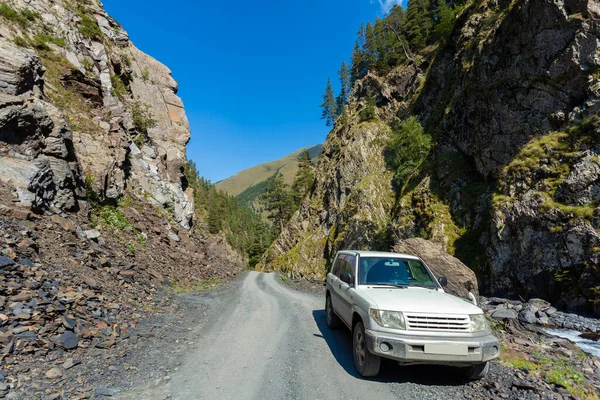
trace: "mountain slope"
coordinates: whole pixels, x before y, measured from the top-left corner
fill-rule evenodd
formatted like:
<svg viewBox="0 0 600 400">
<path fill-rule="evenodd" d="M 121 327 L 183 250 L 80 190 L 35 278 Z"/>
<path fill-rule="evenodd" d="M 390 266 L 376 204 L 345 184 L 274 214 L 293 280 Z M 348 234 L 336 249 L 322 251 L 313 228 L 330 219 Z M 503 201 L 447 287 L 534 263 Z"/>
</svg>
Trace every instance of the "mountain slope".
<svg viewBox="0 0 600 400">
<path fill-rule="evenodd" d="M 308 151 L 311 158 L 314 162 L 320 154 L 322 150 L 322 144 L 300 149 L 280 159 L 255 166 L 242 171 L 236 174 L 231 177 L 216 183 L 216 187 L 233 196 L 237 196 L 249 188 L 265 181 L 276 172 L 280 171 L 283 175 L 286 183 L 291 184 L 298 168 L 297 158 L 304 150 Z"/>
<path fill-rule="evenodd" d="M 543 297 L 569 309 L 600 313 L 600 225 L 598 217 L 600 175 L 597 166 L 598 132 L 598 92 L 600 32 L 593 22 L 598 17 L 599 1 L 554 3 L 543 0 L 491 2 L 471 1 L 458 9 L 455 25 L 446 38 L 417 49 L 411 56 L 400 42 L 402 62 L 380 74 L 375 67 L 355 82 L 348 106 L 348 122 L 338 121 L 326 140 L 313 191 L 258 266 L 266 270 L 280 269 L 294 276 L 323 277 L 336 250 L 346 248 L 390 250 L 399 239 L 418 236 L 438 242 L 476 271 L 485 293 L 508 296 Z M 423 160 L 397 171 L 386 164 L 388 139 L 416 134 L 395 121 L 415 120 L 434 145 Z M 365 118 L 369 107 L 374 107 L 375 119 Z"/>
</svg>

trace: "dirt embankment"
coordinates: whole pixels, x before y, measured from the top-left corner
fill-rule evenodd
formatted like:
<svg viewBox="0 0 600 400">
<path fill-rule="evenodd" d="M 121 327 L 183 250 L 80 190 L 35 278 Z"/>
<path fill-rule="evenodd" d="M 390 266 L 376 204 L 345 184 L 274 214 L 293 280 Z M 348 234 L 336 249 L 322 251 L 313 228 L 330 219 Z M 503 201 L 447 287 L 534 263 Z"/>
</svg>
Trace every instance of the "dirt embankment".
<svg viewBox="0 0 600 400">
<path fill-rule="evenodd" d="M 180 229 L 163 213 L 149 205 L 135 200 L 130 200 L 117 206 L 106 206 L 95 209 L 92 215 L 39 216 L 10 204 L 9 188 L 0 186 L 0 397 L 19 398 L 93 398 L 98 376 L 110 372 L 111 360 L 126 356 L 129 347 L 148 333 L 137 329 L 141 320 L 152 315 L 171 314 L 178 308 L 170 292 L 201 289 L 222 279 L 236 276 L 243 268 L 242 259 L 220 238 L 192 236 Z M 93 373 L 78 365 L 92 361 L 97 371 Z"/>
</svg>

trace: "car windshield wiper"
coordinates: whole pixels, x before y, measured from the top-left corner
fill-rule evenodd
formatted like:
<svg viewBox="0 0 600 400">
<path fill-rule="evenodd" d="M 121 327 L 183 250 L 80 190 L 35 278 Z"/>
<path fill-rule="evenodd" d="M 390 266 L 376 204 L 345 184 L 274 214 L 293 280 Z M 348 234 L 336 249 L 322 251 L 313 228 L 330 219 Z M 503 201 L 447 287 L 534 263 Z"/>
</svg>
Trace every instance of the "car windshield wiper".
<svg viewBox="0 0 600 400">
<path fill-rule="evenodd" d="M 368 283 L 368 285 L 375 286 L 382 286 L 380 287 L 386 286 L 390 286 L 392 287 L 405 289 L 408 288 L 408 285 L 402 284 L 384 283 Z"/>
</svg>

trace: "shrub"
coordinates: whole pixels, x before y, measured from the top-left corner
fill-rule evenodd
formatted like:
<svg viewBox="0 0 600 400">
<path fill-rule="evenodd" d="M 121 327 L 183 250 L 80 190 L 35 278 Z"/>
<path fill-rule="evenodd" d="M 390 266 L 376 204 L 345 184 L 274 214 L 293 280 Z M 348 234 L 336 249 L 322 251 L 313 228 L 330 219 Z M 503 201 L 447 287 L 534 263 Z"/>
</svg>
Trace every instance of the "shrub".
<svg viewBox="0 0 600 400">
<path fill-rule="evenodd" d="M 91 39 L 97 39 L 102 37 L 102 33 L 100 29 L 96 20 L 88 15 L 87 14 L 88 10 L 80 6 L 77 10 L 78 15 L 81 20 L 78 25 L 78 29 L 81 34 Z"/>
<path fill-rule="evenodd" d="M 86 58 L 82 60 L 81 63 L 84 68 L 86 72 L 91 73 L 93 70 L 93 63 L 88 59 Z M 111 76 L 111 80 L 112 82 L 112 78 Z"/>
<path fill-rule="evenodd" d="M 128 92 L 127 86 L 125 84 L 122 80 L 118 75 L 111 75 L 111 83 L 113 87 L 111 93 L 113 96 L 117 97 L 122 100 L 123 100 L 126 95 Z"/>
<path fill-rule="evenodd" d="M 157 125 L 157 121 L 153 117 L 153 115 L 149 105 L 138 100 L 133 102 L 131 108 L 131 114 L 135 127 L 138 132 L 146 135 L 149 129 L 153 128 Z"/>
<path fill-rule="evenodd" d="M 386 164 L 389 169 L 395 171 L 393 181 L 396 188 L 399 189 L 403 188 L 413 175 L 419 171 L 421 166 L 427 157 L 432 147 L 432 138 L 423 129 L 419 121 L 414 115 L 400 122 L 393 126 L 392 135 L 386 144 Z"/>
<path fill-rule="evenodd" d="M 50 50 L 50 48 L 47 44 L 47 42 L 44 38 L 45 35 L 39 35 L 39 34 L 34 37 L 33 44 L 36 49 L 41 50 Z"/>
</svg>

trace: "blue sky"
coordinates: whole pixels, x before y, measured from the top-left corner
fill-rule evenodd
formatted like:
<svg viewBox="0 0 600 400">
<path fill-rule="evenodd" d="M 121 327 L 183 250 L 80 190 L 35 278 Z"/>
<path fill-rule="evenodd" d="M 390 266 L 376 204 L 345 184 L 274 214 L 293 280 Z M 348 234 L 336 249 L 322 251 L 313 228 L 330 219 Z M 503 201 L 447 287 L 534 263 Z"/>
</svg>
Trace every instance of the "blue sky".
<svg viewBox="0 0 600 400">
<path fill-rule="evenodd" d="M 323 142 L 329 130 L 321 119 L 320 101 L 328 76 L 337 82 L 337 72 L 342 61 L 349 59 L 359 25 L 383 15 L 397 0 L 299 0 L 213 1 L 103 0 L 106 10 L 124 26 L 136 46 L 167 65 L 180 85 L 179 94 L 183 99 L 193 136 L 188 147 L 188 157 L 196 162 L 201 175 L 215 182 L 228 177 L 243 169 L 282 157 L 300 148 Z"/>
</svg>

